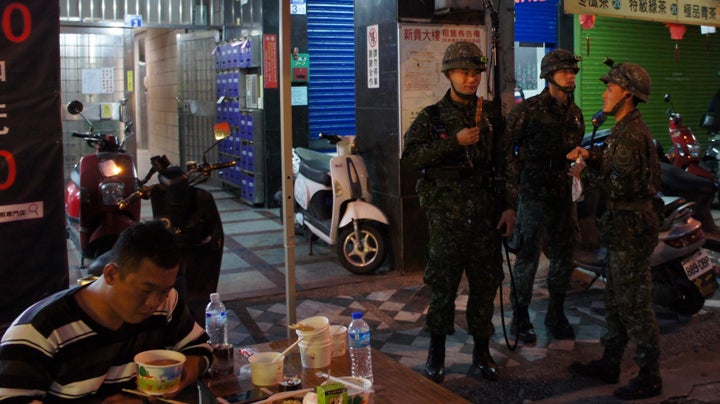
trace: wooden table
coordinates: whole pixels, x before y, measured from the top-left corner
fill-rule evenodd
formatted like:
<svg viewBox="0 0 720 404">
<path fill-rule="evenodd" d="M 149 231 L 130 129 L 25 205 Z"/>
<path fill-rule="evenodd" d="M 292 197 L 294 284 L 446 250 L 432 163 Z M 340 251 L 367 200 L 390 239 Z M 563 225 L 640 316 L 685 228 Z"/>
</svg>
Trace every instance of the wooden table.
<svg viewBox="0 0 720 404">
<path fill-rule="evenodd" d="M 385 354 L 373 348 L 372 353 L 374 381 L 374 402 L 380 404 L 391 403 L 440 403 L 444 402 L 461 403 L 468 403 L 465 399 L 440 385 L 429 380 L 418 373 L 392 359 Z M 338 377 L 350 375 L 350 360 L 348 354 L 338 357 L 334 357 L 329 368 L 315 369 L 302 368 L 300 356 L 297 348 L 287 355 L 284 364 L 284 374 L 289 375 L 296 375 L 302 379 L 302 388 L 314 388 L 325 380 L 314 374 L 320 371 Z M 249 366 L 246 359 L 239 354 L 236 347 L 235 353 L 235 371 L 233 375 L 213 378 L 207 375 L 203 380 L 215 396 L 221 397 L 258 388 L 253 386 L 250 380 Z M 267 351 L 274 351 L 279 352 L 289 345 L 288 339 L 269 343 L 251 346 L 260 352 Z M 278 386 L 269 389 L 278 392 Z"/>
</svg>

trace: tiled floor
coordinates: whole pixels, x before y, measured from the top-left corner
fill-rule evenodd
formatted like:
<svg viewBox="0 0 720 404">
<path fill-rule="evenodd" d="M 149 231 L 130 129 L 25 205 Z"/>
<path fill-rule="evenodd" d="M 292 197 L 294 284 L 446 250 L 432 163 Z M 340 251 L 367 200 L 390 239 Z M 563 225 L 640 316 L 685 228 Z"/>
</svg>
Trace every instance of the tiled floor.
<svg viewBox="0 0 720 404">
<path fill-rule="evenodd" d="M 308 255 L 308 243 L 304 236 L 297 236 L 295 242 L 297 300 L 295 305 L 298 319 L 319 315 L 326 315 L 333 324 L 348 324 L 352 311 L 363 311 L 372 329 L 373 346 L 388 354 L 407 366 L 419 371 L 424 367 L 429 337 L 423 329 L 429 296 L 429 290 L 422 285 L 420 274 L 400 275 L 394 270 L 382 266 L 379 274 L 368 276 L 354 275 L 339 265 L 333 249 L 316 242 L 313 247 L 314 255 Z M 226 250 L 224 256 L 219 291 L 230 311 L 230 341 L 237 346 L 286 338 L 288 321 L 286 304 L 285 251 L 283 233 L 277 210 L 252 208 L 236 201 L 233 195 L 220 189 L 212 189 L 223 218 L 226 237 Z M 491 352 L 501 367 L 521 366 L 546 357 L 575 349 L 576 344 L 597 344 L 605 325 L 602 300 L 603 282 L 598 280 L 586 289 L 593 276 L 578 269 L 573 275 L 572 289 L 566 302 L 566 312 L 576 332 L 576 340 L 557 341 L 547 338 L 543 323 L 547 294 L 545 287 L 546 264 L 540 263 L 530 314 L 538 335 L 537 344 L 527 346 L 520 343 L 514 351 L 507 347 L 503 334 L 503 319 L 508 327 L 511 317 L 508 300 L 509 292 L 508 276 L 502 290 L 504 312 L 497 308 L 493 322 L 497 329 L 491 345 Z M 468 336 L 465 316 L 467 295 L 463 284 L 456 300 L 456 333 L 448 338 L 446 365 L 449 379 L 463 377 L 471 361 L 472 338 Z M 657 315 L 662 329 L 668 330 L 682 323 L 674 314 L 660 310 Z M 77 254 L 69 243 L 71 277 L 83 276 L 77 265 Z M 720 297 L 717 293 L 714 299 L 707 301 L 706 310 L 715 310 L 720 307 Z M 143 217 L 151 216 L 143 205 Z M 498 297 L 496 307 L 501 305 Z"/>
</svg>

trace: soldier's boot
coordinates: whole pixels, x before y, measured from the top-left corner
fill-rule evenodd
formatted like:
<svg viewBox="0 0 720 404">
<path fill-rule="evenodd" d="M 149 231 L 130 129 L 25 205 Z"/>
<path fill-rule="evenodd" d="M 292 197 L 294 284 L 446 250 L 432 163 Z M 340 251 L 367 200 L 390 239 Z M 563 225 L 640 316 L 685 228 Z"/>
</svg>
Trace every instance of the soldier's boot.
<svg viewBox="0 0 720 404">
<path fill-rule="evenodd" d="M 549 299 L 548 310 L 545 317 L 544 323 L 549 333 L 556 339 L 574 339 L 575 335 L 573 329 L 564 313 L 564 308 L 565 294 L 551 293 Z"/>
<path fill-rule="evenodd" d="M 621 387 L 614 391 L 614 396 L 623 400 L 636 400 L 654 397 L 662 394 L 662 378 L 655 373 L 645 371 L 641 368 L 639 375 L 629 381 L 627 385 Z"/>
<path fill-rule="evenodd" d="M 610 355 L 606 352 L 604 352 L 603 357 L 598 360 L 592 360 L 585 364 L 578 362 L 572 363 L 569 369 L 573 373 L 590 378 L 597 379 L 609 384 L 616 384 L 619 382 L 620 368 L 620 361 L 621 355 Z"/>
<path fill-rule="evenodd" d="M 479 380 L 482 378 L 491 381 L 497 381 L 499 378 L 499 367 L 492 357 L 489 350 L 489 338 L 485 337 L 474 337 L 473 358 L 472 364 L 468 371 L 469 376 Z"/>
<path fill-rule="evenodd" d="M 445 359 L 445 349 L 446 335 L 436 334 L 431 334 L 427 360 L 425 368 L 423 372 L 424 376 L 436 383 L 442 383 L 444 379 L 445 373 L 444 363 Z"/>
<path fill-rule="evenodd" d="M 519 341 L 530 344 L 535 343 L 537 338 L 534 328 L 529 318 L 528 307 L 519 307 L 514 310 L 513 318 L 511 324 L 511 334 L 516 335 Z"/>
</svg>

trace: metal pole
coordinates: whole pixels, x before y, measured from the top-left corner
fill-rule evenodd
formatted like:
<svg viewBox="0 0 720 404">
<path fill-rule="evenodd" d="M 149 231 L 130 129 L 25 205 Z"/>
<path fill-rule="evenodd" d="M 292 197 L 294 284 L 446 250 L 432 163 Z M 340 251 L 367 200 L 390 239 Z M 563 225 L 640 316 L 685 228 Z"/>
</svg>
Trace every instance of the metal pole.
<svg viewBox="0 0 720 404">
<path fill-rule="evenodd" d="M 292 117 L 290 83 L 290 30 L 291 26 L 289 0 L 279 0 L 280 8 L 279 64 L 280 70 L 280 117 L 282 170 L 282 209 L 284 229 L 285 247 L 286 291 L 286 300 L 288 325 L 296 322 L 296 313 L 295 294 L 296 290 L 295 265 L 295 243 L 292 156 Z M 287 335 L 291 339 L 291 331 L 288 327 Z"/>
</svg>

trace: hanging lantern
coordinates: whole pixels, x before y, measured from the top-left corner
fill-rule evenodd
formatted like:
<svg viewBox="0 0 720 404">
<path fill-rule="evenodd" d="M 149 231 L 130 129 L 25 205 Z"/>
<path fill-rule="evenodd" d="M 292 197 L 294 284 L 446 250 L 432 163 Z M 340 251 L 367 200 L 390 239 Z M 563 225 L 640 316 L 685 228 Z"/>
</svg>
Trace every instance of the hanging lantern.
<svg viewBox="0 0 720 404">
<path fill-rule="evenodd" d="M 682 40 L 686 31 L 686 27 L 684 24 L 666 23 L 665 26 L 669 28 L 671 37 L 671 39 L 676 40 Z"/>
<path fill-rule="evenodd" d="M 583 29 L 590 29 L 594 27 L 594 25 L 596 17 L 595 15 L 591 15 L 581 14 L 579 17 L 579 21 Z"/>
</svg>

